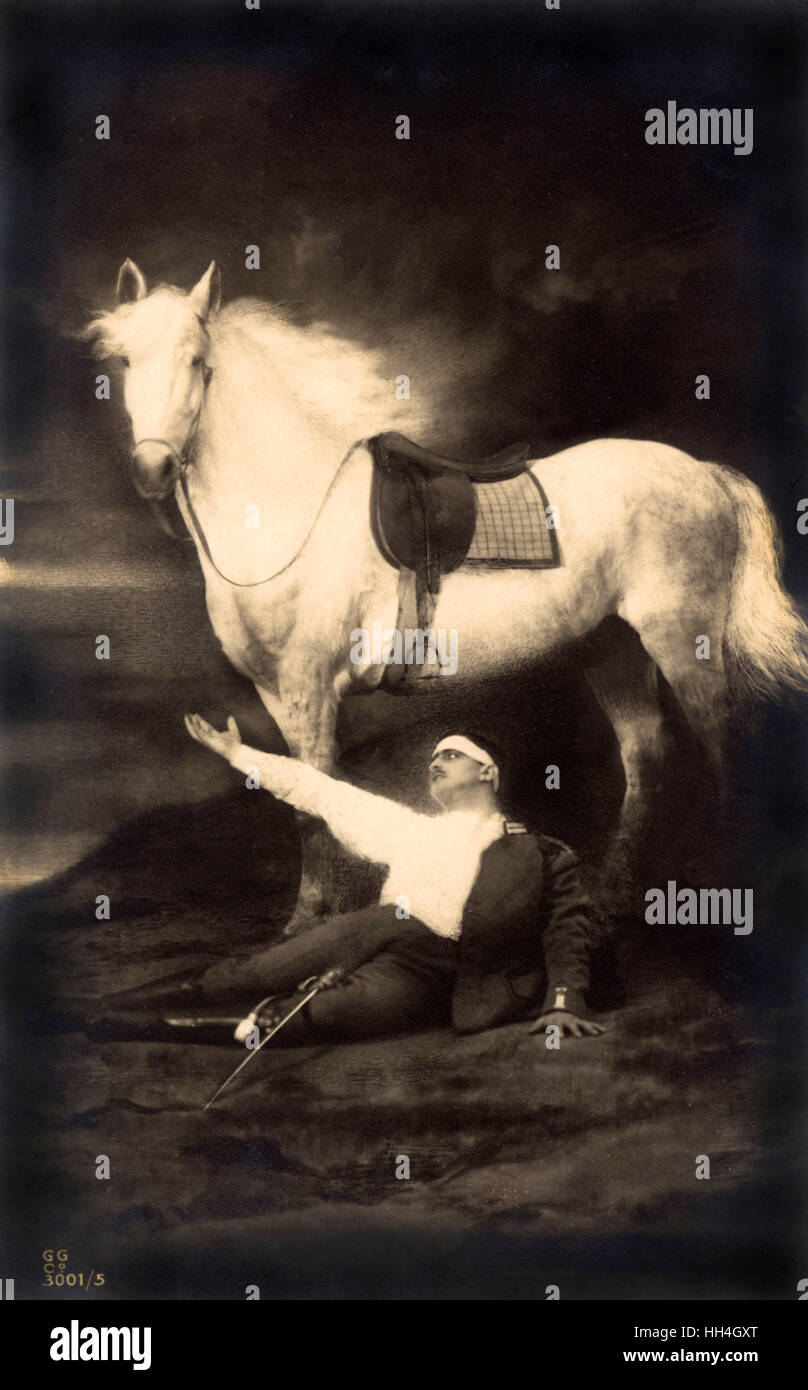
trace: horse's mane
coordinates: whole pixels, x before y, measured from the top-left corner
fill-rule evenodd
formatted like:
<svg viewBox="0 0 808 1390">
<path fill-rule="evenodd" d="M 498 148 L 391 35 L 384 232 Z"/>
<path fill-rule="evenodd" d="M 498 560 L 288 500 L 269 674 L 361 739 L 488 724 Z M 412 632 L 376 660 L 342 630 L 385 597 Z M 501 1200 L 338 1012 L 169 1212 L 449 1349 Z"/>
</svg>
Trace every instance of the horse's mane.
<svg viewBox="0 0 808 1390">
<path fill-rule="evenodd" d="M 381 354 L 342 337 L 328 324 L 318 322 L 302 328 L 289 322 L 278 309 L 256 298 L 240 298 L 227 304 L 207 322 L 218 380 L 230 375 L 237 388 L 266 392 L 265 382 L 273 381 L 328 427 L 356 438 L 406 420 L 408 428 L 428 422 L 415 420 L 418 412 L 396 400 L 393 380 L 381 370 Z M 178 311 L 187 306 L 189 332 L 196 321 L 186 293 L 172 286 L 159 285 L 143 300 L 129 302 L 94 316 L 78 336 L 93 343 L 94 356 L 128 355 L 138 349 L 145 350 L 177 329 Z"/>
<path fill-rule="evenodd" d="M 330 424 L 341 434 L 345 429 L 353 437 L 378 430 L 404 413 L 395 398 L 393 381 L 381 371 L 380 354 L 341 337 L 329 324 L 317 323 L 301 328 L 290 323 L 277 309 L 258 299 L 244 298 L 230 302 L 210 325 L 216 358 L 226 370 L 229 362 L 248 371 L 250 359 L 284 385 L 287 393 L 321 420 Z M 413 411 L 408 407 L 405 418 L 411 423 Z"/>
</svg>

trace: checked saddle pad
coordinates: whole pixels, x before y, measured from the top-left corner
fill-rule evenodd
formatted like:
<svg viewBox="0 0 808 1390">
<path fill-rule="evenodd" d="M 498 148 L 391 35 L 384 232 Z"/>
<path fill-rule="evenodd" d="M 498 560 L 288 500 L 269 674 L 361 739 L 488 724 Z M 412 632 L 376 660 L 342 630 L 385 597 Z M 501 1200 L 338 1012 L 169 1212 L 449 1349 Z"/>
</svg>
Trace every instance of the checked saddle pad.
<svg viewBox="0 0 808 1390">
<path fill-rule="evenodd" d="M 390 563 L 417 576 L 419 593 L 438 594 L 442 576 L 464 565 L 544 568 L 560 564 L 557 530 L 548 524 L 547 498 L 539 481 L 529 468 L 530 452 L 528 445 L 517 444 L 484 459 L 463 461 L 437 455 L 392 431 L 367 440 L 375 462 L 371 501 L 371 525 L 379 550 Z"/>
<path fill-rule="evenodd" d="M 547 500 L 538 479 L 530 472 L 524 472 L 509 480 L 474 484 L 475 520 L 474 531 L 464 564 L 493 564 L 532 568 L 553 567 L 559 564 L 557 533 L 555 529 L 547 526 Z"/>
</svg>

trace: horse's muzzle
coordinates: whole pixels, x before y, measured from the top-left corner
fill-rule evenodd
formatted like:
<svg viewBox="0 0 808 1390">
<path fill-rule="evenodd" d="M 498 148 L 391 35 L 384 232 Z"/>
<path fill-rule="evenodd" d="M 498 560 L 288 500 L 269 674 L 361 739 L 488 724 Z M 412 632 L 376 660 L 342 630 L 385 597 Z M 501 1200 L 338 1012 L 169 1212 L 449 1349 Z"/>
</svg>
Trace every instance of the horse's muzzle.
<svg viewBox="0 0 808 1390">
<path fill-rule="evenodd" d="M 175 450 L 165 441 L 151 439 L 142 441 L 135 447 L 132 456 L 132 471 L 135 487 L 142 498 L 152 501 L 164 500 L 173 493 L 181 471 L 181 462 Z"/>
</svg>

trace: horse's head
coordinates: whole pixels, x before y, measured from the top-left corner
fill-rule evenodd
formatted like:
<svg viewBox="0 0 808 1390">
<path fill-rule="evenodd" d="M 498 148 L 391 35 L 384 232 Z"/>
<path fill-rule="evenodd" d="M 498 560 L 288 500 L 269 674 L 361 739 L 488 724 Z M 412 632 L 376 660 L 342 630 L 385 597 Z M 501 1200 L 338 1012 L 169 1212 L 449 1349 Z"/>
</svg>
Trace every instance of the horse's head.
<svg viewBox="0 0 808 1390">
<path fill-rule="evenodd" d="M 97 352 L 120 357 L 124 370 L 124 401 L 133 431 L 132 467 L 135 485 L 141 496 L 153 502 L 163 500 L 173 492 L 198 425 L 210 369 L 207 364 L 210 341 L 206 321 L 219 309 L 221 280 L 214 261 L 188 294 L 169 286 L 160 286 L 148 293 L 144 276 L 129 258 L 120 267 L 117 284 L 119 308 L 93 319 L 85 334 L 98 340 Z"/>
</svg>

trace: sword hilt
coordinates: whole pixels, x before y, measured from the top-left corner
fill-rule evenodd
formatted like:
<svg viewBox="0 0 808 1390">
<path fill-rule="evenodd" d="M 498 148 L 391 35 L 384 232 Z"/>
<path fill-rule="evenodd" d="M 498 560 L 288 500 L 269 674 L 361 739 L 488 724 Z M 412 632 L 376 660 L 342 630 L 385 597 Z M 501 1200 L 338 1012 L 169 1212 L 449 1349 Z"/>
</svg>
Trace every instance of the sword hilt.
<svg viewBox="0 0 808 1390">
<path fill-rule="evenodd" d="M 246 1041 L 253 1027 L 257 1026 L 260 1013 L 263 1008 L 279 995 L 272 994 L 262 999 L 246 1017 L 240 1021 L 234 1032 L 234 1039 L 238 1042 L 242 1043 Z"/>
<path fill-rule="evenodd" d="M 254 1010 L 240 1022 L 234 1032 L 234 1040 L 241 1043 L 245 1042 L 251 1031 L 257 1024 L 258 1011 Z"/>
<path fill-rule="evenodd" d="M 306 993 L 313 990 L 317 991 L 333 987 L 344 977 L 345 972 L 343 967 L 337 966 L 331 968 L 319 976 L 313 975 L 299 984 L 296 993 Z M 261 1012 L 265 1006 L 279 995 L 273 994 L 261 1000 L 254 1008 L 238 1025 L 234 1032 L 234 1038 L 236 1042 L 245 1043 L 250 1034 L 252 1029 L 258 1025 Z"/>
</svg>

